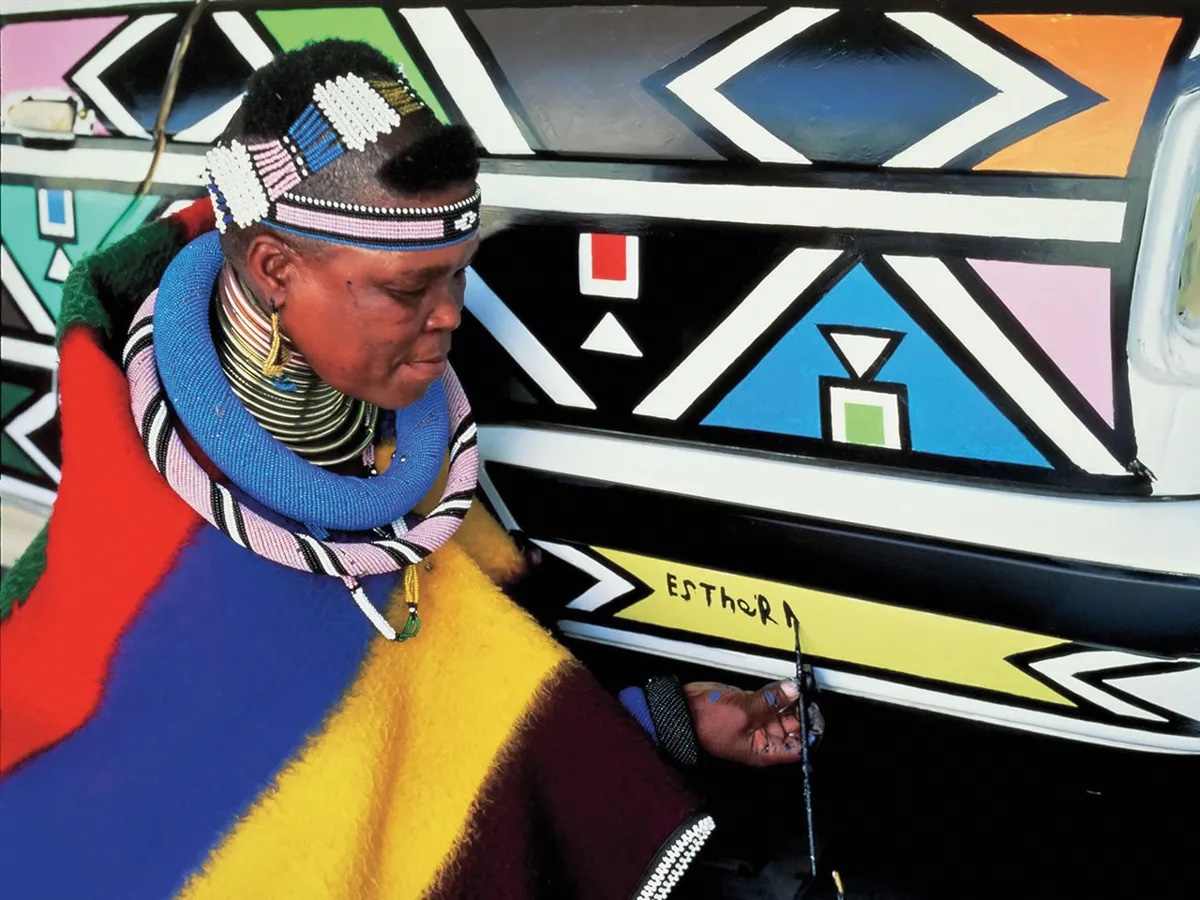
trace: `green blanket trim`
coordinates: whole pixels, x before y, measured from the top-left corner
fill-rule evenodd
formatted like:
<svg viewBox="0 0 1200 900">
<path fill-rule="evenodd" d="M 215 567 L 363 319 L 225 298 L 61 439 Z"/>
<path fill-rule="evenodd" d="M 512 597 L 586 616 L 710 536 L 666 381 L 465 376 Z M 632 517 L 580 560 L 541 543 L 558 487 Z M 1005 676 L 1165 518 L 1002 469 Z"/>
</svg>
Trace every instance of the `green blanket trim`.
<svg viewBox="0 0 1200 900">
<path fill-rule="evenodd" d="M 7 619 L 14 607 L 25 603 L 45 568 L 48 522 L 41 530 L 0 581 L 0 621 Z"/>
<path fill-rule="evenodd" d="M 182 227 L 169 220 L 156 220 L 141 227 L 110 247 L 87 256 L 73 267 L 64 285 L 62 305 L 58 323 L 58 342 L 60 346 L 69 328 L 80 325 L 96 329 L 106 353 L 117 359 L 134 313 L 147 296 L 156 288 L 167 265 L 183 245 Z M 5 621 L 16 607 L 25 603 L 46 567 L 47 526 L 43 528 L 0 583 L 0 622 Z"/>
<path fill-rule="evenodd" d="M 59 343 L 71 326 L 82 325 L 94 328 L 111 342 L 122 343 L 137 308 L 156 287 L 167 265 L 182 246 L 182 228 L 168 220 L 156 220 L 143 226 L 112 246 L 84 258 L 73 267 L 65 283 L 58 327 Z M 120 352 L 110 345 L 107 349 L 115 358 Z"/>
</svg>

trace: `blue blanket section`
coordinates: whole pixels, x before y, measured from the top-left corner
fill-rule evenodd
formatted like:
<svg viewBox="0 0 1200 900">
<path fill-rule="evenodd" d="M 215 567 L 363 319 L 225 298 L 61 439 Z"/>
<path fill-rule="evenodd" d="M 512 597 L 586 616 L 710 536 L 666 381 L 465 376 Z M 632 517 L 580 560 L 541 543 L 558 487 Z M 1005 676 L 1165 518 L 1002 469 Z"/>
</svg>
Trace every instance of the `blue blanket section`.
<svg viewBox="0 0 1200 900">
<path fill-rule="evenodd" d="M 255 556 L 215 529 L 206 527 L 181 557 L 120 641 L 100 708 L 79 731 L 21 767 L 0 784 L 0 894 L 25 900 L 166 898 L 176 893 L 239 814 L 244 813 L 284 764 L 322 724 L 356 678 L 374 631 L 338 579 L 295 571 Z M 362 580 L 371 600 L 382 608 L 397 578 L 391 574 Z"/>
</svg>

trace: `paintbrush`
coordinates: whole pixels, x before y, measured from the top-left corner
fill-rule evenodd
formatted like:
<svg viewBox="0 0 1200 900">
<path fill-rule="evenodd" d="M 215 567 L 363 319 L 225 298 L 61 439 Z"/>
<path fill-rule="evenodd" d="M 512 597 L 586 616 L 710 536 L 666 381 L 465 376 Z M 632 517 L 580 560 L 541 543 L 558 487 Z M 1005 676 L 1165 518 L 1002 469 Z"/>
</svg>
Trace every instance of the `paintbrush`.
<svg viewBox="0 0 1200 900">
<path fill-rule="evenodd" d="M 810 732 L 806 680 L 803 668 L 803 661 L 799 621 L 793 618 L 793 624 L 795 643 L 795 677 L 799 693 L 798 699 L 801 743 L 801 758 L 804 798 L 807 828 L 811 876 L 815 880 L 817 874 L 815 835 L 813 816 L 810 752 Z"/>
</svg>

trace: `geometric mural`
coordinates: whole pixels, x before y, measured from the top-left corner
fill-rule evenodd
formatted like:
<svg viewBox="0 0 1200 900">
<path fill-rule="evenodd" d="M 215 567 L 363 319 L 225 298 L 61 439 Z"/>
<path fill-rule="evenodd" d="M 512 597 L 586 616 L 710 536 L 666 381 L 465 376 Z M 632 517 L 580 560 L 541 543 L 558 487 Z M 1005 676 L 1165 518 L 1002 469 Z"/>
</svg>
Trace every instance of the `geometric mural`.
<svg viewBox="0 0 1200 900">
<path fill-rule="evenodd" d="M 15 263 L 51 315 L 57 319 L 62 294 L 60 253 L 71 263 L 76 262 L 94 248 L 127 209 L 131 199 L 128 194 L 86 189 L 67 191 L 39 189 L 26 185 L 6 183 L 0 186 L 0 234 Z M 161 200 L 158 195 L 147 195 L 138 201 L 108 240 L 116 241 L 142 224 Z M 43 230 L 47 222 L 47 213 L 70 219 L 71 229 L 53 227 L 48 235 Z"/>
<path fill-rule="evenodd" d="M 721 160 L 721 156 L 676 117 L 656 103 L 642 83 L 659 70 L 760 11 L 756 8 L 706 5 L 697 7 L 650 5 L 628 7 L 586 5 L 545 8 L 492 8 L 467 10 L 468 19 L 476 27 L 544 148 L 556 152 L 618 157 L 634 155 L 664 158 Z M 530 54 L 529 46 L 539 47 L 538 53 Z"/>
<path fill-rule="evenodd" d="M 1058 68 L 1011 45 L 1001 47 L 998 33 L 983 34 L 977 25 L 928 12 L 892 13 L 858 9 L 842 11 L 798 7 L 760 17 L 755 29 L 737 29 L 676 62 L 646 82 L 662 103 L 723 151 L 740 151 L 764 162 L 801 164 L 824 162 L 923 169 L 970 166 L 1017 140 L 1102 102 L 1105 98 Z M 887 83 L 887 92 L 874 88 Z"/>
<path fill-rule="evenodd" d="M 831 348 L 845 367 L 850 378 L 820 377 L 822 438 L 840 443 L 911 450 L 907 389 L 905 385 L 876 381 L 875 376 L 884 366 L 904 337 L 901 333 L 872 328 L 819 325 L 819 329 Z"/>
<path fill-rule="evenodd" d="M 1125 339 L 1150 178 L 1164 118 L 1176 94 L 1200 85 L 1200 11 L 1193 0 L 1157 0 L 1146 16 L 1127 0 L 1123 16 L 1072 12 L 1119 6 L 1070 0 L 1047 14 L 1010 13 L 1021 4 L 920 2 L 797 6 L 449 3 L 415 8 L 317 2 L 216 4 L 200 16 L 167 126 L 169 140 L 152 195 L 129 204 L 150 155 L 148 137 L 187 3 L 21 3 L 21 21 L 0 26 L 3 91 L 70 89 L 90 112 L 70 149 L 49 150 L 6 133 L 0 199 L 0 328 L 5 346 L 0 401 L 0 466 L 5 491 L 50 500 L 59 478 L 53 337 L 67 270 L 104 239 L 114 241 L 197 189 L 181 175 L 238 105 L 243 78 L 277 51 L 327 37 L 365 40 L 398 62 L 441 120 L 467 122 L 481 139 L 488 234 L 467 276 L 467 306 L 454 357 L 482 426 L 493 427 L 488 476 L 520 526 L 541 540 L 571 542 L 580 558 L 660 578 L 659 597 L 606 619 L 632 647 L 727 668 L 740 632 L 780 626 L 762 658 L 784 673 L 793 635 L 780 606 L 802 609 L 807 645 L 843 679 L 930 675 L 922 665 L 962 668 L 943 680 L 959 705 L 989 666 L 1035 690 L 1131 710 L 1164 684 L 1195 684 L 1198 668 L 1151 672 L 1163 659 L 1139 656 L 1107 690 L 1091 676 L 1131 631 L 1173 644 L 1145 652 L 1195 654 L 1195 606 L 1169 574 L 1195 570 L 1186 546 L 1159 524 L 1187 504 L 1107 503 L 1115 494 L 1174 493 L 1163 469 L 1193 467 L 1186 448 L 1164 463 L 1146 455 L 1144 384 L 1131 391 Z M 711 569 L 693 536 L 701 520 L 738 561 Z M 944 641 L 953 653 L 911 651 L 899 621 Z M 1000 621 L 1042 646 L 1018 668 Z M 1138 524 L 1089 549 L 1116 528 L 1091 512 L 1103 504 Z M 958 631 L 999 638 L 988 661 L 956 638 Z M 739 537 L 735 504 L 754 508 L 754 527 Z M 969 604 L 949 608 L 952 583 L 973 585 Z M 1070 712 L 1069 734 L 1095 714 L 1084 707 Z M 522 478 L 550 488 L 540 494 L 512 489 Z M 709 624 L 680 630 L 679 610 Z M 838 671 L 839 659 L 874 671 Z M 1086 563 L 1045 566 L 1046 556 Z"/>
<path fill-rule="evenodd" d="M 373 46 L 402 66 L 408 79 L 442 122 L 451 121 L 439 101 L 438 96 L 402 42 L 385 11 L 378 8 L 341 6 L 328 8 L 279 10 L 267 9 L 258 11 L 257 17 L 284 52 L 297 49 L 309 41 L 330 38 L 363 41 Z"/>
<path fill-rule="evenodd" d="M 0 32 L 0 83 L 5 94 L 52 89 L 63 91 L 71 90 L 64 77 L 72 66 L 96 46 L 123 21 L 123 17 L 109 17 L 23 22 L 6 25 Z M 96 121 L 92 127 L 97 134 L 106 133 L 101 125 Z"/>
<path fill-rule="evenodd" d="M 1039 467 L 1051 466 L 1044 456 L 862 265 L 858 264 L 777 341 L 741 381 L 703 418 L 704 425 L 800 436 L 821 439 L 833 426 L 825 418 L 831 411 L 841 418 L 845 441 L 900 449 L 901 409 L 907 417 L 912 452 Z M 861 385 L 846 380 L 847 367 L 825 335 L 853 334 L 860 329 L 886 329 L 902 337 L 878 371 L 879 383 L 856 376 Z M 895 400 L 882 401 L 884 392 Z M 845 435 L 863 436 L 852 441 Z"/>
<path fill-rule="evenodd" d="M 1111 270 L 1097 267 L 1065 266 L 994 260 L 967 260 L 971 266 L 1072 384 L 1111 427 L 1114 422 L 1111 314 L 1110 310 Z"/>
<path fill-rule="evenodd" d="M 1166 54 L 1180 25 L 1178 18 L 1111 16 L 981 15 L 980 20 L 1078 80 L 1104 98 L 1102 102 L 1061 120 L 1007 147 L 978 165 L 976 169 L 1036 172 L 1066 172 L 1083 175 L 1124 176 Z"/>
<path fill-rule="evenodd" d="M 812 161 L 878 165 L 998 93 L 992 85 L 881 13 L 842 12 L 798 33 L 740 70 L 717 89 L 719 93 L 776 137 Z"/>
</svg>

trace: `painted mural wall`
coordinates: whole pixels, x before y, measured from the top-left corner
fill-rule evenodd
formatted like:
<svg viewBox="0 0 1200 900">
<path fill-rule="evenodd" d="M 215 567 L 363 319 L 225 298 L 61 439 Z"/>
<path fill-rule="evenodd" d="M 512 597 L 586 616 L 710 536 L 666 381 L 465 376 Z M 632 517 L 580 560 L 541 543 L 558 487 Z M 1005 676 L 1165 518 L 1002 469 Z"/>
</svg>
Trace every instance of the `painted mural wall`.
<svg viewBox="0 0 1200 900">
<path fill-rule="evenodd" d="M 3 276 L 2 491 L 49 501 L 58 482 L 53 338 L 64 276 L 81 255 L 200 195 L 201 154 L 235 113 L 243 80 L 274 54 L 329 35 L 368 41 L 399 62 L 442 119 L 470 124 L 484 147 L 485 241 L 475 263 L 454 356 L 481 420 L 485 492 L 503 520 L 540 540 L 556 577 L 566 634 L 762 675 L 785 671 L 793 617 L 805 622 L 826 684 L 856 694 L 1124 746 L 1198 752 L 1200 634 L 1200 454 L 1200 0 L 1072 0 L 1050 15 L 1041 2 L 846 2 L 824 5 L 477 3 L 400 7 L 312 2 L 214 2 L 197 23 L 152 189 L 139 198 L 161 86 L 189 4 L 7 0 L 0 41 L 2 107 L 28 96 L 71 96 L 81 107 L 68 145 L 38 144 L 10 115 L 5 127 L 0 206 Z"/>
</svg>

